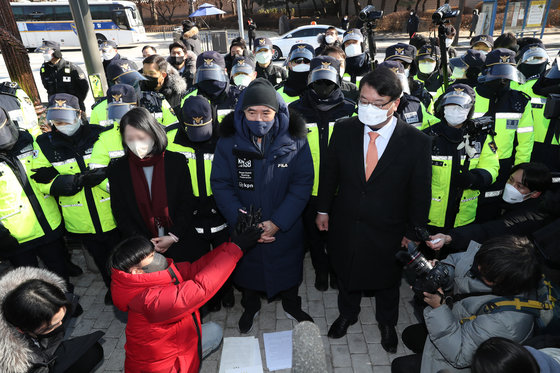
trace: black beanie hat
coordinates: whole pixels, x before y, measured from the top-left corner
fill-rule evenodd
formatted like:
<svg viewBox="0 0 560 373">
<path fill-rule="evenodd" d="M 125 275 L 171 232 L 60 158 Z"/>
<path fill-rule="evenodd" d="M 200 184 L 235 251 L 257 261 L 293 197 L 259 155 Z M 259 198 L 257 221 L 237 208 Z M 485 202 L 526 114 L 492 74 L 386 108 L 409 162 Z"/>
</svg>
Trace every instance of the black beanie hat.
<svg viewBox="0 0 560 373">
<path fill-rule="evenodd" d="M 243 94 L 242 109 L 244 110 L 251 106 L 256 106 L 261 105 L 269 107 L 278 113 L 279 107 L 278 99 L 276 95 L 276 91 L 270 82 L 263 78 L 258 78 L 254 80 L 244 89 Z"/>
</svg>

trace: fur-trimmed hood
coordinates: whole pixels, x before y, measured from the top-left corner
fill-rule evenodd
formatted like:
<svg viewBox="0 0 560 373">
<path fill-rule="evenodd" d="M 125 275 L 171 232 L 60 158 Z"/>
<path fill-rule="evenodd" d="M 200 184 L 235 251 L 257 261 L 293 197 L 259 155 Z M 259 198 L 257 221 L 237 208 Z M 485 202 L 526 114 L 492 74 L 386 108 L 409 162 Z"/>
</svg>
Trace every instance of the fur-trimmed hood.
<svg viewBox="0 0 560 373">
<path fill-rule="evenodd" d="M 186 93 L 187 88 L 187 84 L 175 68 L 170 65 L 167 71 L 167 76 L 163 85 L 160 91 L 165 96 L 178 94 L 183 95 Z"/>
<path fill-rule="evenodd" d="M 198 35 L 199 31 L 198 27 L 195 26 L 193 27 L 187 31 L 183 33 L 183 37 L 186 39 L 192 38 L 193 36 Z"/>
<path fill-rule="evenodd" d="M 0 348 L 0 371 L 4 373 L 25 373 L 31 368 L 33 359 L 33 352 L 24 336 L 8 324 L 2 315 L 0 318 Z M 65 281 L 57 275 L 47 270 L 33 267 L 20 267 L 7 272 L 4 276 L 0 278 L 0 305 L 3 304 L 6 295 L 24 282 L 34 279 L 42 280 L 50 283 L 58 287 L 65 293 L 66 289 Z"/>
</svg>

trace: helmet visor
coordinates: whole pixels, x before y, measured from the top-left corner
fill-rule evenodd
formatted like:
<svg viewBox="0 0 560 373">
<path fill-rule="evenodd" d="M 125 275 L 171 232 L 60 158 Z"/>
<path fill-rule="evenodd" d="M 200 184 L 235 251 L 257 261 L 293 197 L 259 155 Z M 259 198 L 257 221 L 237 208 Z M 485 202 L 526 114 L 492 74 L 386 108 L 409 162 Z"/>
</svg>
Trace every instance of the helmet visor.
<svg viewBox="0 0 560 373">
<path fill-rule="evenodd" d="M 126 103 L 112 103 L 107 105 L 107 111 L 108 119 L 111 120 L 119 120 L 129 111 L 137 105 Z"/>
<path fill-rule="evenodd" d="M 523 74 L 517 70 L 517 68 L 512 65 L 508 64 L 498 64 L 487 67 L 479 78 L 479 83 L 483 83 L 488 82 L 494 80 L 503 79 L 507 79 L 521 84 L 525 83 L 526 80 Z"/>
</svg>

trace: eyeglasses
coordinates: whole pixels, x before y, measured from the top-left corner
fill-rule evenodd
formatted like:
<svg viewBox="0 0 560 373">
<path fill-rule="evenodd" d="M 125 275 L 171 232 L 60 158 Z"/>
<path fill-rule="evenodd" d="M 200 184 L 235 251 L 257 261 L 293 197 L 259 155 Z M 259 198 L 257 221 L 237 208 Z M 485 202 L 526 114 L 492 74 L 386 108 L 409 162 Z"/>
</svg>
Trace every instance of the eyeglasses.
<svg viewBox="0 0 560 373">
<path fill-rule="evenodd" d="M 394 101 L 395 100 L 390 100 L 389 102 L 382 104 L 374 103 L 366 101 L 361 98 L 359 100 L 359 104 L 364 106 L 371 105 L 378 108 L 378 109 L 382 109 Z"/>
<path fill-rule="evenodd" d="M 301 57 L 293 60 L 291 62 L 295 64 L 303 64 L 301 63 L 309 64 L 310 62 L 310 60 L 306 58 Z"/>
</svg>

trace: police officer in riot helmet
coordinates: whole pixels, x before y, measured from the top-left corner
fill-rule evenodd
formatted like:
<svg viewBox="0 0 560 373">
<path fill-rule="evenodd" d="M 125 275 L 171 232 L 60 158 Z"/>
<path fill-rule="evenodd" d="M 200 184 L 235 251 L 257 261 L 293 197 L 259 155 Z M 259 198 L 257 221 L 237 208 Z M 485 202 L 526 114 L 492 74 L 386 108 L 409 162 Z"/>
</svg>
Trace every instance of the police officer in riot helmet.
<svg viewBox="0 0 560 373">
<path fill-rule="evenodd" d="M 308 79 L 308 87 L 301 95 L 300 99 L 290 104 L 289 108 L 301 114 L 307 123 L 309 132 L 307 137 L 309 145 L 312 151 L 312 156 L 315 169 L 314 182 L 311 199 L 304 211 L 303 219 L 306 236 L 310 249 L 313 266 L 315 270 L 315 288 L 321 291 L 327 291 L 329 284 L 329 272 L 331 277 L 331 284 L 335 285 L 337 281 L 330 267 L 326 250 L 326 233 L 319 231 L 315 223 L 315 219 L 317 211 L 317 198 L 320 178 L 325 171 L 327 148 L 336 120 L 353 115 L 355 108 L 355 103 L 345 98 L 340 86 L 341 81 L 339 61 L 333 57 L 327 56 L 318 56 L 310 61 L 310 71 Z"/>
<path fill-rule="evenodd" d="M 308 87 L 308 78 L 311 60 L 315 57 L 315 53 L 311 45 L 303 43 L 297 43 L 291 47 L 291 49 L 287 59 L 288 77 L 278 90 L 286 102 L 289 103 L 298 100 L 303 92 Z"/>
</svg>

